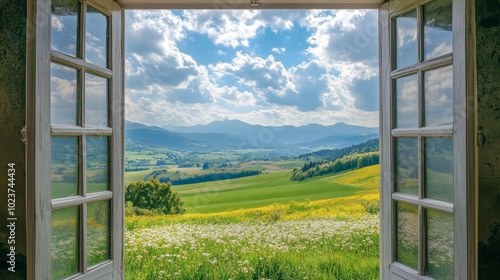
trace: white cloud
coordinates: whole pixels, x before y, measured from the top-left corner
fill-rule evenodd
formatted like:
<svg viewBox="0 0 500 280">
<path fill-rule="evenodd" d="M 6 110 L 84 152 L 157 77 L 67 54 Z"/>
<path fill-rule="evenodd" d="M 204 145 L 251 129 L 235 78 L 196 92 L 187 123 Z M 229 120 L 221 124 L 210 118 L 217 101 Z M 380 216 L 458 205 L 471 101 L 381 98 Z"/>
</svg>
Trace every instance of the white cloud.
<svg viewBox="0 0 500 280">
<path fill-rule="evenodd" d="M 378 31 L 376 11 L 261 11 L 256 10 L 234 11 L 206 11 L 192 10 L 179 12 L 165 11 L 127 11 L 126 50 L 126 97 L 127 119 L 155 125 L 189 125 L 223 119 L 239 119 L 247 122 L 273 125 L 318 123 L 329 124 L 340 121 L 364 125 L 376 126 L 378 122 L 378 87 L 376 83 L 378 72 Z M 304 39 L 304 53 L 311 58 L 294 66 L 285 66 L 286 56 L 258 55 L 252 52 L 253 44 L 269 29 L 279 37 L 282 31 L 300 26 L 308 30 L 309 34 Z M 211 40 L 214 45 L 229 49 L 216 49 L 212 52 L 224 57 L 222 62 L 205 65 L 200 64 L 194 57 L 181 51 L 178 46 L 180 42 L 189 38 L 192 33 L 200 34 Z M 280 41 L 280 46 L 273 45 L 268 49 L 277 54 L 290 53 L 290 47 Z"/>
<path fill-rule="evenodd" d="M 282 54 L 286 52 L 286 48 L 280 48 L 274 47 L 276 48 L 272 48 L 272 52 L 280 54 Z"/>
<path fill-rule="evenodd" d="M 251 87 L 263 94 L 271 93 L 280 96 L 285 95 L 288 90 L 295 91 L 293 83 L 291 83 L 289 74 L 284 66 L 280 61 L 276 61 L 274 57 L 270 55 L 266 58 L 245 54 L 241 52 L 237 52 L 236 55 L 230 63 L 219 63 L 215 65 L 211 65 L 209 68 L 216 76 L 221 77 L 228 75 L 232 75 L 238 79 L 240 83 Z"/>
<path fill-rule="evenodd" d="M 325 67 L 339 71 L 342 75 L 351 79 L 358 78 L 361 76 L 370 78 L 378 73 L 378 29 L 376 11 L 351 11 L 343 10 L 328 14 L 317 11 L 313 11 L 301 22 L 313 30 L 312 35 L 306 40 L 312 45 L 306 51 L 322 62 Z"/>
<path fill-rule="evenodd" d="M 249 40 L 255 37 L 259 31 L 265 24 L 262 20 L 257 19 L 256 16 L 259 12 L 254 10 L 223 11 L 213 10 L 188 10 L 183 13 L 186 19 L 185 24 L 186 29 L 191 32 L 195 32 L 207 35 L 217 45 L 221 45 L 227 47 L 231 47 L 235 48 L 239 46 L 249 47 Z"/>
<path fill-rule="evenodd" d="M 64 28 L 64 24 L 63 23 L 58 16 L 52 15 L 51 18 L 51 27 L 55 30 L 59 32 L 62 32 Z"/>
</svg>

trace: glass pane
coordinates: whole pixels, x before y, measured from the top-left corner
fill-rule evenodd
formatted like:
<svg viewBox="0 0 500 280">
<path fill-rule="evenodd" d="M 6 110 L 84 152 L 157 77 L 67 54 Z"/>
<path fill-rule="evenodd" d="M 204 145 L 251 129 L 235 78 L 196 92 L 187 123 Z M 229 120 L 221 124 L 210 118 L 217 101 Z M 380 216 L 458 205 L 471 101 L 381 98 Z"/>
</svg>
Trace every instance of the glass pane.
<svg viewBox="0 0 500 280">
<path fill-rule="evenodd" d="M 396 32 L 395 36 L 396 50 L 396 68 L 400 68 L 414 64 L 418 62 L 418 35 L 417 14 L 416 9 L 399 16 L 395 20 L 395 28 Z"/>
<path fill-rule="evenodd" d="M 425 126 L 431 127 L 434 126 L 439 126 L 452 125 L 453 117 L 453 73 L 452 66 L 447 67 L 431 71 L 425 72 L 425 82 L 424 86 L 425 104 Z"/>
<path fill-rule="evenodd" d="M 87 143 L 86 144 L 86 152 L 87 178 L 87 192 L 91 193 L 96 192 L 108 190 L 108 138 L 104 136 L 90 136 L 86 138 Z"/>
<path fill-rule="evenodd" d="M 52 212 L 51 246 L 51 279 L 61 279 L 78 272 L 79 268 L 79 207 L 71 207 L 64 209 L 56 210 Z"/>
<path fill-rule="evenodd" d="M 87 6 L 86 25 L 86 31 L 85 54 L 85 60 L 89 62 L 103 67 L 107 67 L 108 49 L 108 20 L 107 16 L 103 14 L 94 8 L 89 5 Z"/>
<path fill-rule="evenodd" d="M 453 163 L 453 138 L 427 138 L 425 141 L 425 179 L 426 197 L 450 202 L 454 202 L 453 171 L 454 166 Z"/>
<path fill-rule="evenodd" d="M 423 6 L 424 14 L 423 12 L 424 35 L 424 53 L 425 59 L 429 59 L 450 53 L 452 52 L 452 0 L 439 0 L 435 1 L 431 1 Z"/>
<path fill-rule="evenodd" d="M 52 137 L 51 150 L 51 190 L 52 198 L 58 198 L 70 196 L 78 194 L 78 142 L 77 137 Z"/>
<path fill-rule="evenodd" d="M 80 4 L 78 0 L 53 0 L 51 3 L 51 49 L 66 53 L 75 57 L 77 53 L 78 23 L 78 13 Z"/>
<path fill-rule="evenodd" d="M 418 225 L 418 207 L 407 203 L 398 202 L 396 203 L 397 211 L 397 245 L 396 260 L 414 269 L 418 269 L 418 234 L 419 230 Z"/>
<path fill-rule="evenodd" d="M 407 194 L 418 195 L 418 143 L 417 138 L 396 138 L 396 160 L 395 164 L 396 168 L 396 192 L 405 193 Z"/>
<path fill-rule="evenodd" d="M 85 78 L 85 122 L 86 126 L 95 126 L 108 127 L 108 80 L 91 74 L 86 73 Z"/>
<path fill-rule="evenodd" d="M 109 224 L 110 224 L 109 211 L 110 206 L 109 201 L 102 201 L 100 202 L 90 203 L 87 207 L 87 247 L 87 254 L 88 266 L 90 267 L 104 261 L 109 259 L 110 245 L 109 239 L 110 233 L 109 234 L 110 229 Z"/>
<path fill-rule="evenodd" d="M 77 125 L 77 70 L 59 64 L 51 63 L 51 121 L 52 125 Z"/>
<path fill-rule="evenodd" d="M 418 75 L 412 75 L 406 77 L 395 80 L 396 98 L 396 109 L 395 107 L 396 115 L 396 128 L 418 128 L 418 98 L 419 94 L 418 83 Z"/>
<path fill-rule="evenodd" d="M 453 242 L 454 227 L 453 222 L 453 215 L 451 214 L 428 209 L 427 212 L 427 274 L 436 279 L 444 279 L 442 280 L 454 279 L 454 265 L 453 261 L 454 257 Z"/>
</svg>

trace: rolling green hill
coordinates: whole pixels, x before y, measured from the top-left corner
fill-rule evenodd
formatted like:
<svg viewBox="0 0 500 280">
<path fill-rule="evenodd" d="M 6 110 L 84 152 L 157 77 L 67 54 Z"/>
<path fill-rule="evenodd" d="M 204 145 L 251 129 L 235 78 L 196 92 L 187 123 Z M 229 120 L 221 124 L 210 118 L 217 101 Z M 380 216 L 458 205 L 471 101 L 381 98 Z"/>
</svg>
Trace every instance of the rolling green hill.
<svg viewBox="0 0 500 280">
<path fill-rule="evenodd" d="M 289 180 L 290 171 L 284 171 L 264 174 L 243 178 L 211 182 L 178 186 L 173 186 L 173 190 L 179 193 L 185 203 L 186 213 L 210 213 L 247 208 L 253 208 L 278 203 L 287 203 L 293 201 L 317 200 L 330 198 L 350 196 L 354 195 L 358 192 L 367 190 L 374 191 L 378 190 L 379 165 L 376 165 L 332 176 L 319 177 L 297 182 Z"/>
</svg>

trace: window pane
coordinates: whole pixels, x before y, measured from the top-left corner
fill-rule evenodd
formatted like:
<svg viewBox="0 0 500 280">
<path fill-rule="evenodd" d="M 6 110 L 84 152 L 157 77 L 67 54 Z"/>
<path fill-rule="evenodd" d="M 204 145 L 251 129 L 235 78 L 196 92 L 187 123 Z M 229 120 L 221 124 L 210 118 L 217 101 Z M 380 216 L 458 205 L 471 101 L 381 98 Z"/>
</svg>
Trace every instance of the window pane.
<svg viewBox="0 0 500 280">
<path fill-rule="evenodd" d="M 95 126 L 108 127 L 108 80 L 91 74 L 86 73 L 85 78 L 85 122 L 86 126 Z"/>
<path fill-rule="evenodd" d="M 453 163 L 453 138 L 427 138 L 425 141 L 425 188 L 426 197 L 450 202 L 454 202 L 453 171 L 454 166 Z"/>
<path fill-rule="evenodd" d="M 418 143 L 417 138 L 396 138 L 396 160 L 395 164 L 396 168 L 396 192 L 405 193 L 407 194 L 418 195 Z"/>
<path fill-rule="evenodd" d="M 77 137 L 52 137 L 51 152 L 51 188 L 52 198 L 58 198 L 70 196 L 78 194 L 78 142 Z"/>
<path fill-rule="evenodd" d="M 431 127 L 434 126 L 440 126 L 451 125 L 453 120 L 453 73 L 452 66 L 447 67 L 427 72 L 425 72 L 424 96 L 425 94 L 425 126 Z"/>
<path fill-rule="evenodd" d="M 88 266 L 90 267 L 104 261 L 109 259 L 110 244 L 109 240 L 110 232 L 109 234 L 110 229 L 109 225 L 110 223 L 109 212 L 110 205 L 109 201 L 102 201 L 88 204 L 87 209 L 87 247 L 88 245 L 87 252 Z"/>
<path fill-rule="evenodd" d="M 51 121 L 52 125 L 77 125 L 77 70 L 59 64 L 51 63 Z"/>
<path fill-rule="evenodd" d="M 86 152 L 87 178 L 87 192 L 91 193 L 96 192 L 108 190 L 108 138 L 104 136 L 90 136 L 86 138 L 86 146 L 87 154 Z"/>
<path fill-rule="evenodd" d="M 108 47 L 108 20 L 107 16 L 103 14 L 94 8 L 89 5 L 87 6 L 86 25 L 86 31 L 85 54 L 85 60 L 89 62 L 103 67 L 107 67 Z"/>
<path fill-rule="evenodd" d="M 450 53 L 452 52 L 452 0 L 436 0 L 428 3 L 423 6 L 424 11 L 423 15 L 424 33 L 424 53 L 425 59 L 429 59 Z"/>
<path fill-rule="evenodd" d="M 453 223 L 453 215 L 451 214 L 428 209 L 427 212 L 427 274 L 436 279 L 444 279 L 442 280 L 454 279 L 454 267 L 453 258 L 454 260 L 453 239 L 454 230 Z"/>
<path fill-rule="evenodd" d="M 61 279 L 78 272 L 79 268 L 79 207 L 71 207 L 64 209 L 56 210 L 52 212 L 51 246 L 51 279 Z"/>
<path fill-rule="evenodd" d="M 406 77 L 395 80 L 396 98 L 396 105 L 395 109 L 396 115 L 396 128 L 418 128 L 418 98 L 419 94 L 418 83 L 418 75 L 412 75 L 407 77 Z"/>
<path fill-rule="evenodd" d="M 80 4 L 78 0 L 53 0 L 51 6 L 51 49 L 66 53 L 75 57 L 77 53 L 78 23 L 78 13 Z"/>
<path fill-rule="evenodd" d="M 397 211 L 397 245 L 396 260 L 414 269 L 418 269 L 418 231 L 419 233 L 418 224 L 418 207 L 407 203 L 398 202 L 396 203 Z"/>
<path fill-rule="evenodd" d="M 417 15 L 416 10 L 413 10 L 395 18 L 395 28 L 396 32 L 395 36 L 396 50 L 396 68 L 400 68 L 414 64 L 418 62 L 418 35 Z"/>
</svg>

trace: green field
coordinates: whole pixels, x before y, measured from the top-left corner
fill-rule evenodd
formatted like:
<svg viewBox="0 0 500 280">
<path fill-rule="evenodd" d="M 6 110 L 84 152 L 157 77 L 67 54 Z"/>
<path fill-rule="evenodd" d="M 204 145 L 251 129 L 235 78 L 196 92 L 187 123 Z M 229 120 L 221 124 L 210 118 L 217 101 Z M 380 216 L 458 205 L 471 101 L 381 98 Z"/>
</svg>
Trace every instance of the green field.
<svg viewBox="0 0 500 280">
<path fill-rule="evenodd" d="M 326 280 L 379 279 L 379 229 L 378 200 L 379 166 L 375 165 L 345 173 L 295 182 L 289 181 L 290 170 L 230 180 L 174 187 L 186 203 L 187 213 L 182 215 L 134 216 L 126 218 L 125 263 L 125 279 L 322 279 Z"/>
<path fill-rule="evenodd" d="M 184 202 L 187 213 L 202 213 L 221 212 L 231 210 L 236 210 L 242 208 L 250 208 L 268 205 L 275 203 L 286 203 L 290 201 L 318 200 L 322 199 L 353 195 L 362 189 L 360 187 L 340 184 L 332 181 L 332 176 L 315 178 L 298 182 L 289 180 L 290 175 L 290 171 L 282 171 L 280 172 L 264 174 L 242 178 L 210 182 L 178 186 L 173 186 L 173 190 L 179 193 Z"/>
<path fill-rule="evenodd" d="M 153 170 L 149 170 L 134 171 L 130 171 L 126 172 L 125 173 L 124 179 L 126 185 L 127 184 L 134 182 L 143 180 L 145 176 L 149 174 Z"/>
</svg>

